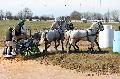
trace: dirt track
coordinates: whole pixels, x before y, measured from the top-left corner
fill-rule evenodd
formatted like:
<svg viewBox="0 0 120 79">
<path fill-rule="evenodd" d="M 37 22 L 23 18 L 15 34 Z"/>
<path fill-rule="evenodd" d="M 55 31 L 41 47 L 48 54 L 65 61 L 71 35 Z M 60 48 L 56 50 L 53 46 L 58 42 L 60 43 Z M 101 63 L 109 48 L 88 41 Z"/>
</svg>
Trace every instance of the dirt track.
<svg viewBox="0 0 120 79">
<path fill-rule="evenodd" d="M 69 70 L 56 66 L 42 64 L 38 61 L 32 60 L 23 61 L 9 60 L 0 60 L 0 79 L 120 79 L 120 76 L 114 75 L 104 75 L 98 76 L 94 74 L 89 72 L 90 73 L 81 73 L 79 72 L 80 73 L 75 72 L 77 71 Z"/>
<path fill-rule="evenodd" d="M 0 79 L 120 79 L 120 76 L 114 74 L 110 75 L 101 75 L 99 76 L 94 73 L 89 72 L 87 73 L 76 72 L 76 71 L 65 69 L 58 66 L 48 65 L 47 65 L 43 63 L 42 65 L 40 61 L 32 60 L 26 60 L 28 61 L 19 60 L 21 61 L 17 60 L 3 60 L 1 57 L 0 59 Z"/>
</svg>

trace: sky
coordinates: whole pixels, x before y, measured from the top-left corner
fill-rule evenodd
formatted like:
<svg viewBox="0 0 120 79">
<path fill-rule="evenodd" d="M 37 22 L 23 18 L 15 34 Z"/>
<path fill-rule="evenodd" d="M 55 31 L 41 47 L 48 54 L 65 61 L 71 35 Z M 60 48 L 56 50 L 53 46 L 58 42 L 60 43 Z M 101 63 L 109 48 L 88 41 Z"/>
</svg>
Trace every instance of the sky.
<svg viewBox="0 0 120 79">
<path fill-rule="evenodd" d="M 49 15 L 47 16 L 54 15 L 55 17 L 62 16 L 67 16 L 71 14 L 71 12 L 75 11 L 82 12 L 88 12 L 86 11 L 93 12 L 98 12 L 103 14 L 109 10 L 110 11 L 115 10 L 113 9 L 119 10 L 120 8 L 120 0 L 0 0 L 0 10 L 3 10 L 4 12 L 8 11 L 12 12 L 13 15 L 17 14 L 20 10 L 22 10 L 27 7 L 28 8 L 32 10 L 34 16 L 36 15 L 40 16 L 45 15 Z"/>
</svg>

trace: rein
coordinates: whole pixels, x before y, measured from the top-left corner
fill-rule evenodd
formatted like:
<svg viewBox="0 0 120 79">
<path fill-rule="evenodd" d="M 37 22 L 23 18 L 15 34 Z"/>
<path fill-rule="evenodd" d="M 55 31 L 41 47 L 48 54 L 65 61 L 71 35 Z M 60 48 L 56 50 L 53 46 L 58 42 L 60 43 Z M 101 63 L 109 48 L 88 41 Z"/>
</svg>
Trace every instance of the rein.
<svg viewBox="0 0 120 79">
<path fill-rule="evenodd" d="M 47 37 L 46 36 L 48 32 L 45 32 L 45 36 L 44 41 L 47 42 L 48 42 Z"/>
<path fill-rule="evenodd" d="M 89 36 L 97 36 L 97 35 L 99 32 L 98 31 L 93 34 L 89 34 L 88 31 L 89 30 L 92 31 L 92 29 L 88 29 L 88 30 L 86 30 L 87 35 L 83 37 L 80 38 L 88 37 L 87 38 L 87 40 L 90 41 Z M 80 39 L 78 38 L 71 38 L 74 39 Z"/>
<path fill-rule="evenodd" d="M 94 36 L 100 33 L 98 32 L 100 31 L 98 31 L 93 34 L 91 34 L 89 35 L 87 30 L 86 29 L 87 33 L 87 36 Z M 92 32 L 93 32 L 92 29 L 88 29 Z"/>
<path fill-rule="evenodd" d="M 60 40 L 62 35 L 59 30 L 58 31 L 58 32 L 60 36 L 60 38 L 59 38 Z"/>
<path fill-rule="evenodd" d="M 100 32 L 97 31 L 96 33 L 92 34 L 89 35 L 87 30 L 86 29 L 87 33 L 86 31 L 87 35 L 88 36 L 86 36 L 88 41 L 90 41 L 89 38 L 89 36 L 98 36 L 96 35 Z M 92 29 L 88 29 L 91 31 L 92 33 Z"/>
</svg>

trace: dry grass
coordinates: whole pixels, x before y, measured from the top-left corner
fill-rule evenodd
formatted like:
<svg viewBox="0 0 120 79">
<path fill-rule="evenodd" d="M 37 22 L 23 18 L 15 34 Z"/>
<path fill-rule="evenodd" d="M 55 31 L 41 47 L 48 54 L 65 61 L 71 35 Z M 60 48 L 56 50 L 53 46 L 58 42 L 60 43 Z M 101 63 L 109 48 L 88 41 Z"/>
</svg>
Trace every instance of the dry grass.
<svg viewBox="0 0 120 79">
<path fill-rule="evenodd" d="M 82 52 L 77 53 L 79 52 L 77 52 L 69 54 L 65 53 L 57 52 L 53 52 L 45 55 L 44 59 L 41 59 L 44 57 L 37 58 L 36 60 L 40 61 L 44 61 L 44 60 L 49 62 L 53 64 L 54 65 L 58 65 L 64 68 L 75 70 L 80 71 L 78 72 L 83 72 L 90 71 L 98 73 L 96 74 L 101 74 L 105 75 L 109 73 L 111 74 L 116 73 L 120 73 L 120 57 L 119 55 L 104 52 L 106 54 L 95 54 L 87 53 L 86 51 L 82 51 Z"/>
</svg>

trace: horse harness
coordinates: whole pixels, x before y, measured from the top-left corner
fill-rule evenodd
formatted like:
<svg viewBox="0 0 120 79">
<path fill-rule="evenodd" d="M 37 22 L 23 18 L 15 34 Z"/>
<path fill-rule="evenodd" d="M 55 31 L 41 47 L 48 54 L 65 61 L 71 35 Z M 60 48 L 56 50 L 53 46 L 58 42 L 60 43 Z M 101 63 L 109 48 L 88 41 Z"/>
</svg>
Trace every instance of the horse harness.
<svg viewBox="0 0 120 79">
<path fill-rule="evenodd" d="M 60 35 L 59 40 L 61 39 L 62 35 L 63 34 L 65 33 L 61 33 L 58 29 L 57 31 L 59 34 Z M 48 41 L 46 37 L 48 32 L 45 32 L 45 36 L 44 40 L 47 42 Z M 55 40 L 57 39 L 56 37 Z M 63 32 L 63 31 L 62 30 L 62 32 Z"/>
<path fill-rule="evenodd" d="M 59 36 L 60 34 L 59 41 L 62 37 L 62 34 L 64 35 L 63 31 L 62 29 L 62 33 L 58 30 Z"/>
<path fill-rule="evenodd" d="M 98 33 L 99 35 L 99 30 L 97 28 L 97 32 L 94 34 L 89 35 L 88 32 L 88 30 L 86 30 L 87 35 L 86 36 L 88 41 L 90 41 L 89 38 L 89 36 L 96 36 L 96 40 L 97 38 Z M 100 26 L 101 22 L 98 23 L 100 29 Z M 92 29 L 88 29 L 91 31 L 92 31 Z"/>
<path fill-rule="evenodd" d="M 45 37 L 44 40 L 46 44 L 48 42 L 47 37 L 46 37 L 48 32 L 45 32 Z"/>
<path fill-rule="evenodd" d="M 92 34 L 89 35 L 88 30 L 86 30 L 86 34 L 88 34 L 84 37 L 87 37 L 87 40 L 90 41 L 89 36 L 98 36 L 96 35 L 100 32 L 97 31 L 96 33 Z M 88 29 L 91 31 L 92 31 L 92 29 Z"/>
</svg>

